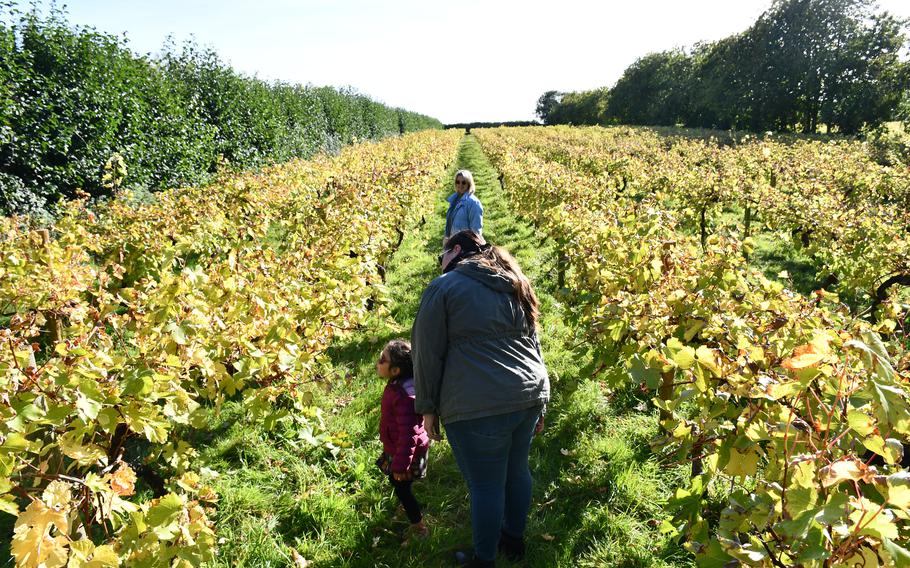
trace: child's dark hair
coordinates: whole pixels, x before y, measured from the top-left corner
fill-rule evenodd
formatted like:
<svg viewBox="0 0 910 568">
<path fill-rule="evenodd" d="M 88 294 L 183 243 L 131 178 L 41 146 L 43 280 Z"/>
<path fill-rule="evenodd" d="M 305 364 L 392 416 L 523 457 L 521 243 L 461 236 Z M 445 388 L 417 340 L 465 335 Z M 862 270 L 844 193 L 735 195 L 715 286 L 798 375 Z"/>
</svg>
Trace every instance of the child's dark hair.
<svg viewBox="0 0 910 568">
<path fill-rule="evenodd" d="M 389 367 L 398 367 L 400 370 L 399 378 L 408 378 L 413 376 L 413 365 L 411 355 L 411 346 L 409 342 L 404 340 L 397 339 L 389 342 L 385 349 L 389 358 Z"/>
</svg>

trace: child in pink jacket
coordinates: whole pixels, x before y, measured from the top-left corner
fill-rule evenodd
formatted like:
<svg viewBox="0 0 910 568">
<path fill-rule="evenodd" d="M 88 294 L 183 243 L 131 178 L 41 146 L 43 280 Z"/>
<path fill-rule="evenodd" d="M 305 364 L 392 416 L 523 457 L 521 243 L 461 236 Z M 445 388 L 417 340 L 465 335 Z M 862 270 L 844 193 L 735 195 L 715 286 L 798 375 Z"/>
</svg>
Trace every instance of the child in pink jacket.
<svg viewBox="0 0 910 568">
<path fill-rule="evenodd" d="M 383 453 L 376 462 L 383 473 L 387 474 L 397 496 L 406 513 L 411 525 L 406 534 L 406 539 L 411 536 L 422 537 L 429 533 L 423 521 L 421 509 L 412 492 L 413 480 L 425 477 L 429 440 L 423 425 L 423 417 L 415 412 L 414 402 L 415 396 L 410 343 L 402 340 L 393 340 L 386 345 L 376 365 L 377 373 L 388 381 L 382 396 L 380 424 L 380 439 L 383 444 Z"/>
</svg>

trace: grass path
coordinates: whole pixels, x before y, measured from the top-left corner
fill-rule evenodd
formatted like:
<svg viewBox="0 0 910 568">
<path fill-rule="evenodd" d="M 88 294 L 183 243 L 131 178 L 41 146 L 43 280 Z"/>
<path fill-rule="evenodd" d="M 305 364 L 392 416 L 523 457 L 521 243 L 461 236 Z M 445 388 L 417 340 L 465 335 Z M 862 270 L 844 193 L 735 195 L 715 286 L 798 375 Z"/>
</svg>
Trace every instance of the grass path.
<svg viewBox="0 0 910 568">
<path fill-rule="evenodd" d="M 452 551 L 471 543 L 468 493 L 446 442 L 432 445 L 428 478 L 414 485 L 432 532 L 430 538 L 401 547 L 399 534 L 408 522 L 394 517 L 397 504 L 388 484 L 372 463 L 382 448 L 378 440 L 379 399 L 384 385 L 372 366 L 386 340 L 407 336 L 425 285 L 439 273 L 435 258 L 440 249 L 446 203 L 455 169 L 471 169 L 485 210 L 485 238 L 512 251 L 534 284 L 542 303 L 541 336 L 553 390 L 546 431 L 534 442 L 531 459 L 535 485 L 528 534 L 527 567 L 690 566 L 692 557 L 657 532 L 662 506 L 675 487 L 680 471 L 660 468 L 652 459 L 648 441 L 655 434 L 656 416 L 633 408 L 643 408 L 634 395 L 610 393 L 596 378 L 585 378 L 586 352 L 569 348 L 576 343 L 568 312 L 555 298 L 555 251 L 549 243 L 510 209 L 493 168 L 472 136 L 464 138 L 455 163 L 440 183 L 435 214 L 408 234 L 387 268 L 387 284 L 393 297 L 387 312 L 334 347 L 329 353 L 337 369 L 318 403 L 332 409 L 324 415 L 326 428 L 352 444 L 336 456 L 302 449 L 296 439 L 245 427 L 228 409 L 212 429 L 219 432 L 202 457 L 225 474 L 219 479 L 219 565 L 292 566 L 290 546 L 318 567 L 451 567 Z M 512 566 L 503 559 L 497 566 Z"/>
</svg>

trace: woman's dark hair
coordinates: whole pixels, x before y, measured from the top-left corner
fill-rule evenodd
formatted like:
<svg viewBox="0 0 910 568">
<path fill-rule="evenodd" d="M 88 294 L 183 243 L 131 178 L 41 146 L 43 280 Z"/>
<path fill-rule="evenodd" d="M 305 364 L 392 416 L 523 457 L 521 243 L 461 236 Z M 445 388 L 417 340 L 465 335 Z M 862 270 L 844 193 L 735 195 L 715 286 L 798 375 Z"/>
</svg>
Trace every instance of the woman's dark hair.
<svg viewBox="0 0 910 568">
<path fill-rule="evenodd" d="M 463 230 L 453 235 L 446 241 L 445 249 L 450 250 L 457 245 L 461 245 L 461 253 L 457 259 L 453 259 L 450 264 L 466 260 L 488 267 L 511 281 L 516 295 L 525 313 L 529 328 L 535 329 L 539 316 L 539 301 L 528 279 L 523 273 L 515 258 L 503 248 L 488 244 L 482 236 L 471 230 Z"/>
<path fill-rule="evenodd" d="M 404 340 L 397 339 L 389 342 L 386 346 L 385 350 L 389 359 L 389 368 L 398 367 L 400 370 L 399 378 L 408 378 L 413 377 L 413 364 L 411 354 L 411 346 L 409 342 Z"/>
</svg>

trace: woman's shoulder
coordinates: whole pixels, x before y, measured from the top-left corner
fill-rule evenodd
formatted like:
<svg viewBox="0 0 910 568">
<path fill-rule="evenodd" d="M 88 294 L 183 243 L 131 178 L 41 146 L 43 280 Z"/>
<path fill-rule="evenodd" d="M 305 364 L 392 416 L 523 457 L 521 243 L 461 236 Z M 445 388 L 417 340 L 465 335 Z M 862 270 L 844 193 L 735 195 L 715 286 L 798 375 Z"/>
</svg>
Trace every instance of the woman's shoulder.
<svg viewBox="0 0 910 568">
<path fill-rule="evenodd" d="M 427 285 L 422 294 L 421 299 L 421 304 L 446 302 L 446 299 L 454 295 L 458 295 L 460 289 L 467 285 L 466 282 L 472 279 L 461 274 L 456 270 L 454 270 L 436 277 Z"/>
<path fill-rule="evenodd" d="M 425 293 L 434 293 L 445 292 L 450 288 L 457 285 L 457 283 L 463 276 L 459 274 L 455 269 L 444 274 L 438 276 L 433 279 L 426 288 Z"/>
</svg>

